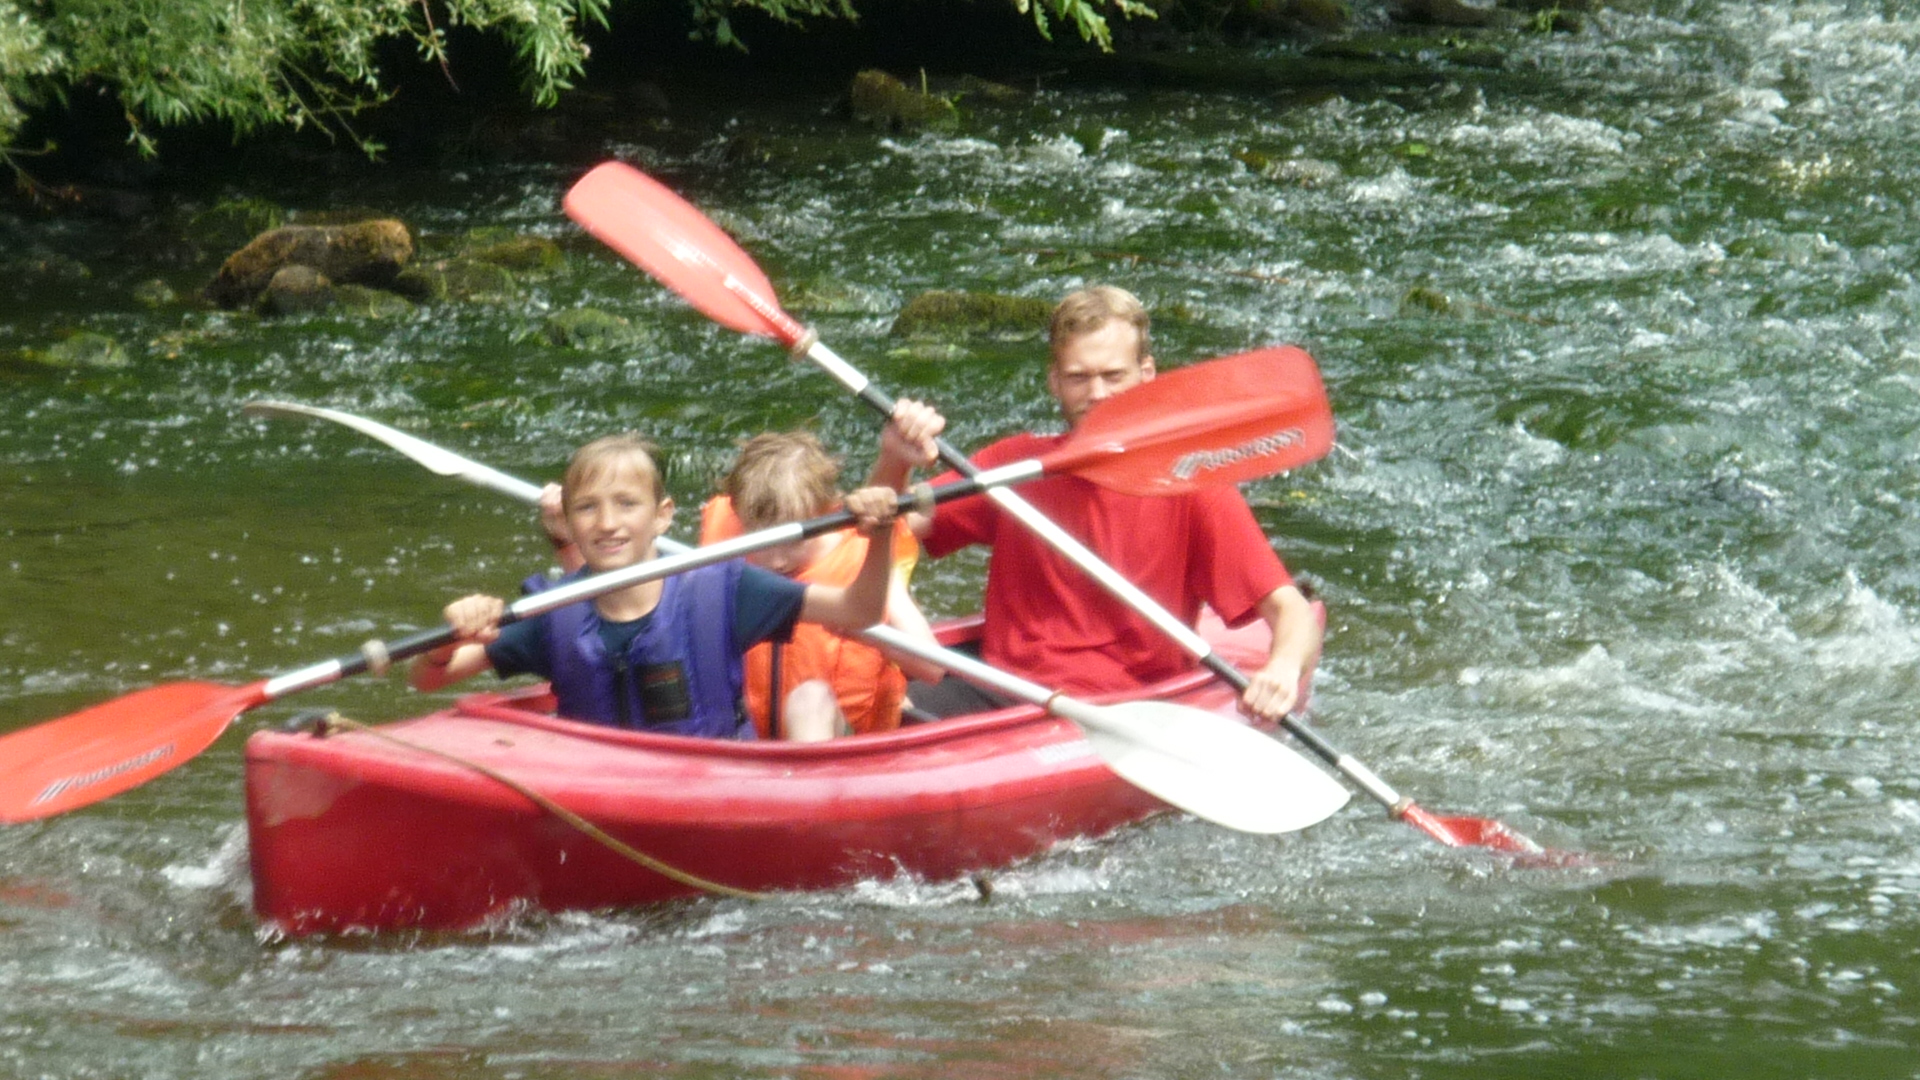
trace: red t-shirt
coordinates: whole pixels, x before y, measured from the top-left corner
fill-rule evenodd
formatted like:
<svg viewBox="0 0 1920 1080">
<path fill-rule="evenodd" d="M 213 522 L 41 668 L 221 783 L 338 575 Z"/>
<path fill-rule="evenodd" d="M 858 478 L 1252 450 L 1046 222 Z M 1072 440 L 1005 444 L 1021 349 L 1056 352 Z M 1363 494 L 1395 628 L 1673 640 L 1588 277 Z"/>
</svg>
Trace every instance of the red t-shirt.
<svg viewBox="0 0 1920 1080">
<path fill-rule="evenodd" d="M 1053 689 L 1083 693 L 1137 688 L 1190 669 L 1196 663 L 1183 649 L 989 499 L 978 495 L 939 506 L 923 547 L 934 558 L 978 542 L 993 547 L 985 593 L 984 659 Z M 1256 617 L 1258 601 L 1292 580 L 1238 491 L 1230 486 L 1204 489 L 1187 495 L 1142 497 L 1118 493 L 1073 476 L 1054 476 L 1014 486 L 1015 491 L 1189 626 L 1197 619 L 1204 601 L 1231 627 Z M 1043 455 L 1065 437 L 1021 434 L 995 442 L 972 457 L 985 469 Z"/>
</svg>

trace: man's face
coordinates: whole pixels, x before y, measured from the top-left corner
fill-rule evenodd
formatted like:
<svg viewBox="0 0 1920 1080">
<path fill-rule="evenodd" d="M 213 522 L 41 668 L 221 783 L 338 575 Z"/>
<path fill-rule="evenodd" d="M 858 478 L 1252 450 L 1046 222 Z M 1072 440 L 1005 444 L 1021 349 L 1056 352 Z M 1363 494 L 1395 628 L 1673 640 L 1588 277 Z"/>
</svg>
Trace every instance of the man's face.
<svg viewBox="0 0 1920 1080">
<path fill-rule="evenodd" d="M 1070 427 L 1077 427 L 1088 410 L 1100 401 L 1152 379 L 1155 373 L 1152 358 L 1139 356 L 1139 333 L 1130 323 L 1115 319 L 1055 346 L 1047 383 Z"/>
</svg>

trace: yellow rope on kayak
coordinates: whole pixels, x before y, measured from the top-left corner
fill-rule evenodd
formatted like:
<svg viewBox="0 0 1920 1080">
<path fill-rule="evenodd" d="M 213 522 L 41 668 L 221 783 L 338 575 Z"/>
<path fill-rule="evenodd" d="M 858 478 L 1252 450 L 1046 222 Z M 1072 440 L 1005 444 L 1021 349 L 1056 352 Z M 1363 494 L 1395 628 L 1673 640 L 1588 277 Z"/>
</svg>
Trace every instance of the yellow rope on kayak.
<svg viewBox="0 0 1920 1080">
<path fill-rule="evenodd" d="M 669 865 L 630 846 L 554 800 L 487 766 L 451 753 L 418 744 L 334 713 L 329 713 L 315 724 L 315 733 L 323 736 L 338 731 L 355 731 L 421 753 L 445 760 L 476 772 L 511 789 L 614 852 L 643 867 L 684 885 L 723 896 L 754 900 L 770 899 L 772 894 L 742 889 L 709 880 Z"/>
</svg>

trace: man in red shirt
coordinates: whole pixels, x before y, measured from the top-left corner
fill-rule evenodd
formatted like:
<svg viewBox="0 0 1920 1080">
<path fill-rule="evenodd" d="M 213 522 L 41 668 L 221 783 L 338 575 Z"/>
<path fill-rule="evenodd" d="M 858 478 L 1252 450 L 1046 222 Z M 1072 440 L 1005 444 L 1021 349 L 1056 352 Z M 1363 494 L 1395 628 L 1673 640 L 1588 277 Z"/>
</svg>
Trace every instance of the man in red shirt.
<svg viewBox="0 0 1920 1080">
<path fill-rule="evenodd" d="M 1276 720 L 1295 706 L 1302 676 L 1319 653 L 1320 623 L 1235 488 L 1213 488 L 1178 497 L 1123 495 L 1074 476 L 1058 476 L 1018 485 L 1018 493 L 1189 626 L 1206 603 L 1231 627 L 1259 617 L 1273 629 L 1268 660 L 1252 677 L 1241 704 L 1252 715 Z M 978 543 L 992 546 L 985 597 L 984 659 L 1048 687 L 1079 695 L 1137 688 L 1190 669 L 1195 661 L 1177 644 L 987 498 L 975 496 L 944 505 L 933 518 L 911 515 L 910 523 L 932 558 Z M 1130 292 L 1099 285 L 1070 295 L 1055 310 L 1049 328 L 1051 362 L 1046 383 L 1071 428 L 1098 402 L 1155 378 L 1147 311 Z M 901 487 L 945 423 L 938 413 L 918 402 L 901 401 L 882 443 L 872 482 Z M 1018 434 L 993 443 L 972 457 L 983 468 L 1042 455 L 1065 437 Z M 955 678 L 934 687 L 913 686 L 908 693 L 916 706 L 941 714 L 968 710 Z"/>
</svg>

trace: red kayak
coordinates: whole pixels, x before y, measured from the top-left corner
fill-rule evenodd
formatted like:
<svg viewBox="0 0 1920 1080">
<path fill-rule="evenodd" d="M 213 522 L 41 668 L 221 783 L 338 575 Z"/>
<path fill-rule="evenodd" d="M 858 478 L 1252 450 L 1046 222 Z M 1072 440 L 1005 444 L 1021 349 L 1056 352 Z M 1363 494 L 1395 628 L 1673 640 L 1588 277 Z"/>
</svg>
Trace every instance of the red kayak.
<svg viewBox="0 0 1920 1080">
<path fill-rule="evenodd" d="M 905 875 L 936 882 L 1009 865 L 1073 837 L 1100 835 L 1168 808 L 1113 774 L 1074 725 L 1027 705 L 824 743 L 730 742 L 629 732 L 557 718 L 545 687 L 464 696 L 449 709 L 375 729 L 322 735 L 261 731 L 247 740 L 245 773 L 254 905 L 262 922 L 290 935 L 357 930 L 470 929 L 519 911 L 620 908 L 693 895 L 702 890 L 615 850 L 515 787 L 537 793 L 658 863 L 695 878 L 753 892 L 830 889 Z M 1198 670 L 1138 694 L 1234 715 L 1232 691 Z M 1237 633 L 1213 623 L 1207 634 L 1224 657 L 1258 663 L 1265 653 L 1265 626 L 1257 621 Z M 967 636 L 969 625 L 943 627 L 947 644 Z"/>
</svg>

